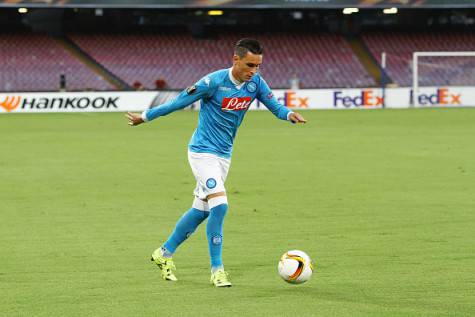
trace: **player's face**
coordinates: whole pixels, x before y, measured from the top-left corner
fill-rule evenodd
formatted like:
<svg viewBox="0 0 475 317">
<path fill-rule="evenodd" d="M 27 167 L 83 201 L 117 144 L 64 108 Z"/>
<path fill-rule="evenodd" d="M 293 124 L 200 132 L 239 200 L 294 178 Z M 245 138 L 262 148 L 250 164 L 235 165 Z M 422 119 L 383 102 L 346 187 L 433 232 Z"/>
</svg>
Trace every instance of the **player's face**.
<svg viewBox="0 0 475 317">
<path fill-rule="evenodd" d="M 237 55 L 233 55 L 233 67 L 234 69 L 233 74 L 240 82 L 249 81 L 253 75 L 257 73 L 262 62 L 262 54 L 254 54 L 248 51 L 246 55 L 242 58 Z"/>
</svg>

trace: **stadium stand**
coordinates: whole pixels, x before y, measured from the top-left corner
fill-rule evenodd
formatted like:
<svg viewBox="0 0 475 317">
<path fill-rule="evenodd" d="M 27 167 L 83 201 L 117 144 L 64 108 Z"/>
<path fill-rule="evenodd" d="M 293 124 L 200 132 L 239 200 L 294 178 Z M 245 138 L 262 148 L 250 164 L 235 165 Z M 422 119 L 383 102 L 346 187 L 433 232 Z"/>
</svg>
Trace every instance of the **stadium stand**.
<svg viewBox="0 0 475 317">
<path fill-rule="evenodd" d="M 362 36 L 366 44 L 379 63 L 381 62 L 381 52 L 387 52 L 387 72 L 394 82 L 400 86 L 412 86 L 412 53 L 415 51 L 475 51 L 475 33 L 446 32 L 428 33 L 390 32 L 383 32 L 367 33 Z M 419 83 L 425 86 L 474 84 L 474 80 L 475 58 L 457 57 L 429 58 L 421 60 L 419 76 Z"/>
<path fill-rule="evenodd" d="M 60 74 L 65 74 L 67 90 L 114 90 L 110 84 L 87 67 L 61 47 L 54 39 L 46 35 L 35 34 L 31 33 L 2 33 L 0 36 L 0 59 L 2 63 L 0 74 L 0 91 L 55 91 L 59 90 Z"/>
<path fill-rule="evenodd" d="M 367 73 L 344 38 L 338 35 L 316 34 L 279 34 L 262 36 L 247 34 L 236 34 L 220 36 L 219 40 L 196 39 L 186 34 L 156 34 L 152 35 L 136 34 L 98 34 L 92 35 L 74 34 L 69 37 L 81 48 L 110 71 L 131 85 L 138 80 L 148 89 L 155 89 L 157 79 L 163 79 L 168 87 L 174 89 L 182 89 L 211 71 L 231 66 L 231 49 L 238 38 L 250 35 L 261 40 L 265 48 L 264 62 L 261 71 L 272 88 L 289 88 L 289 80 L 294 73 L 299 77 L 301 88 L 373 86 L 375 82 Z"/>
<path fill-rule="evenodd" d="M 188 34 L 147 34 L 134 33 L 124 35 L 102 34 L 74 34 L 70 36 L 75 43 L 104 67 L 132 86 L 138 81 L 147 89 L 157 89 L 157 80 L 163 88 L 181 89 L 189 85 L 208 72 L 230 66 L 230 49 L 239 37 L 253 36 L 261 40 L 265 47 L 264 63 L 261 70 L 269 84 L 274 88 L 288 88 L 291 75 L 297 74 L 301 88 L 350 87 L 376 86 L 375 82 L 360 62 L 344 37 L 330 34 L 269 34 L 262 36 L 251 34 L 238 34 L 224 35 L 217 39 L 196 39 Z M 0 44 L 4 49 L 0 51 L 0 59 L 4 61 L 0 75 L 0 91 L 58 91 L 60 73 L 66 75 L 68 90 L 115 90 L 112 85 L 69 53 L 50 36 L 30 33 L 0 34 Z M 387 73 L 398 86 L 410 86 L 412 82 L 412 51 L 475 51 L 475 34 L 455 32 L 421 33 L 396 32 L 366 32 L 361 37 L 379 64 L 382 51 L 387 52 Z M 448 57 L 427 59 L 421 62 L 420 85 L 454 85 L 473 84 L 475 75 L 471 70 L 475 69 L 475 58 Z"/>
</svg>

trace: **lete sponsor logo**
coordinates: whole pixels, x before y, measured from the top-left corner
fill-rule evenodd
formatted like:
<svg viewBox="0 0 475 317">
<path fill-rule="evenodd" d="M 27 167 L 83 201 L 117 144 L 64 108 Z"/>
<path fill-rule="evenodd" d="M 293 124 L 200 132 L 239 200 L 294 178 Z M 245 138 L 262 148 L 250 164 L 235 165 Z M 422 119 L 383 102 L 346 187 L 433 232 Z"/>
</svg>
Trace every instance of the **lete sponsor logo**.
<svg viewBox="0 0 475 317">
<path fill-rule="evenodd" d="M 432 94 L 419 93 L 417 97 L 419 105 L 461 105 L 462 103 L 461 99 L 462 95 L 461 94 L 457 94 L 450 92 L 448 88 L 439 88 Z M 412 89 L 410 95 L 410 101 L 412 105 L 414 102 L 414 94 Z"/>
<path fill-rule="evenodd" d="M 223 98 L 222 103 L 222 110 L 236 111 L 240 111 L 248 109 L 251 103 L 251 97 L 235 97 L 233 98 Z"/>
<path fill-rule="evenodd" d="M 77 109 L 81 110 L 92 109 L 118 109 L 117 102 L 120 97 L 59 97 L 45 98 L 47 97 L 39 98 L 23 98 L 19 96 L 7 96 L 4 100 L 0 102 L 0 107 L 4 108 L 8 112 L 18 109 L 25 110 L 31 109 L 40 110 L 62 110 Z"/>
<path fill-rule="evenodd" d="M 354 107 L 381 107 L 384 102 L 384 98 L 376 94 L 373 89 L 365 89 L 367 90 L 362 90 L 359 94 L 351 96 L 352 95 L 344 95 L 342 91 L 334 91 L 333 96 L 333 106 L 336 107 L 343 106 L 347 108 Z"/>
</svg>

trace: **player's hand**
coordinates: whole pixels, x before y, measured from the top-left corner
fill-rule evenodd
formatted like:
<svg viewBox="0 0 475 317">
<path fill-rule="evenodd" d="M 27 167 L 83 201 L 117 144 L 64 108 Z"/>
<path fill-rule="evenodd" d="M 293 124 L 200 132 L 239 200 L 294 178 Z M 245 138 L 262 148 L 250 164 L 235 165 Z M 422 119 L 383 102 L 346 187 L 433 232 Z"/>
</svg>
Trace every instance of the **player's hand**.
<svg viewBox="0 0 475 317">
<path fill-rule="evenodd" d="M 141 116 L 141 115 L 134 114 L 130 112 L 127 112 L 126 117 L 128 120 L 128 124 L 131 126 L 136 126 L 143 123 L 144 122 Z"/>
<path fill-rule="evenodd" d="M 289 120 L 293 123 L 305 123 L 307 122 L 305 118 L 303 116 L 296 112 L 292 112 L 289 116 Z"/>
</svg>

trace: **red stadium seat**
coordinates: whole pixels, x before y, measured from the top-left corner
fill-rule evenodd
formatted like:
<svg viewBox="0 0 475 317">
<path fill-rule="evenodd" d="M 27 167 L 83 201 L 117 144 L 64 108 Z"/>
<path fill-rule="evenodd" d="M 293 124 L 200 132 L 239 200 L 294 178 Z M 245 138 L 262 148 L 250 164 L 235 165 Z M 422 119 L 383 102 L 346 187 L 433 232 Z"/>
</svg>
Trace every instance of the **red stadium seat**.
<svg viewBox="0 0 475 317">
<path fill-rule="evenodd" d="M 65 74 L 66 78 L 66 85 L 68 90 L 85 90 L 89 89 L 100 90 L 113 90 L 113 87 L 101 77 L 88 68 L 75 57 L 62 48 L 55 40 L 46 35 L 22 33 L 8 34 L 0 34 L 0 59 L 2 62 L 0 74 L 0 91 L 54 91 L 59 89 L 59 80 L 60 74 Z"/>
<path fill-rule="evenodd" d="M 84 50 L 105 67 L 130 84 L 139 79 L 148 89 L 154 89 L 156 78 L 164 78 L 170 88 L 181 89 L 191 84 L 207 73 L 231 66 L 232 46 L 238 39 L 245 36 L 259 38 L 265 47 L 264 63 L 261 71 L 272 88 L 288 88 L 291 76 L 296 73 L 300 79 L 300 83 L 302 88 L 372 86 L 376 83 L 367 73 L 343 37 L 337 35 L 315 34 L 290 34 L 239 34 L 223 35 L 218 40 L 196 39 L 186 34 L 164 34 L 144 35 L 140 34 L 116 35 L 107 34 L 85 35 L 75 34 L 70 37 Z"/>
</svg>

